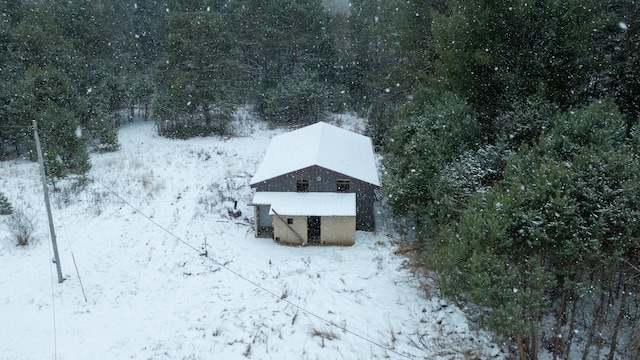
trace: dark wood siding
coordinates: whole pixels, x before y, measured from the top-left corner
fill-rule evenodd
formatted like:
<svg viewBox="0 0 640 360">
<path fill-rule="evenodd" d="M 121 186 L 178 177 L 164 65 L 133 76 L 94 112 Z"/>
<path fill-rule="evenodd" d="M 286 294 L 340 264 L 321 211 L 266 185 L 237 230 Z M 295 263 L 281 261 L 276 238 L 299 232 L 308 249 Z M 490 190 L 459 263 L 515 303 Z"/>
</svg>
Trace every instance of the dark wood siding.
<svg viewBox="0 0 640 360">
<path fill-rule="evenodd" d="M 376 186 L 318 166 L 313 166 L 302 169 L 255 184 L 252 187 L 259 191 L 296 192 L 298 180 L 309 180 L 309 192 L 337 192 L 337 186 L 338 180 L 350 180 L 349 190 L 348 192 L 356 194 L 356 229 L 361 230 L 370 231 L 374 230 L 375 226 L 373 207 L 375 200 L 375 195 L 374 191 Z"/>
</svg>

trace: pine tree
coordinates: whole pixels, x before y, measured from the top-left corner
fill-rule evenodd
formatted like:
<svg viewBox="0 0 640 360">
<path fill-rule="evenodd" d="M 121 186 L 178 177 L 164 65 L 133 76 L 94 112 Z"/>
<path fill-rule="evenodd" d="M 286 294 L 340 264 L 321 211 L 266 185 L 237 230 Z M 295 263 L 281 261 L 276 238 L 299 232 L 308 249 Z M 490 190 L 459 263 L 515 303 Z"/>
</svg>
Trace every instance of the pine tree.
<svg viewBox="0 0 640 360">
<path fill-rule="evenodd" d="M 571 106 L 586 104 L 589 99 L 601 96 L 590 82 L 602 72 L 602 60 L 594 55 L 598 39 L 611 21 L 610 2 L 597 0 L 583 1 L 574 0 L 560 2 L 549 0 L 526 2 L 517 1 L 499 2 L 484 0 L 449 0 L 446 11 L 435 15 L 433 29 L 436 52 L 439 58 L 438 71 L 447 86 L 467 99 L 478 113 L 483 123 L 485 133 L 492 136 L 500 131 L 493 123 L 493 119 L 509 108 L 511 103 L 541 92 L 547 100 L 565 109 Z"/>
<path fill-rule="evenodd" d="M 120 103 L 113 103 L 119 96 L 120 89 L 116 86 L 119 76 L 120 66 L 114 53 L 114 48 L 109 36 L 112 19 L 116 18 L 109 7 L 99 6 L 96 2 L 89 0 L 72 0 L 62 3 L 51 1 L 45 1 L 39 5 L 39 10 L 47 20 L 53 22 L 59 33 L 73 54 L 74 63 L 72 67 L 66 68 L 56 65 L 56 70 L 64 73 L 70 79 L 70 85 L 76 90 L 74 111 L 79 119 L 83 134 L 99 150 L 113 150 L 118 147 L 117 138 L 113 136 L 104 136 L 108 133 L 114 134 L 116 130 L 116 121 L 109 115 L 110 111 L 119 110 L 125 106 Z"/>
<path fill-rule="evenodd" d="M 550 129 L 529 145 L 524 145 L 507 161 L 502 179 L 488 191 L 475 194 L 466 210 L 437 236 L 438 241 L 428 240 L 433 252 L 430 258 L 433 265 L 441 272 L 443 288 L 449 296 L 471 301 L 488 309 L 485 315 L 489 326 L 496 331 L 516 340 L 521 356 L 536 358 L 543 336 L 539 333 L 543 316 L 555 315 L 555 335 L 565 340 L 554 343 L 554 355 L 567 358 L 573 335 L 571 329 L 580 319 L 582 310 L 591 314 L 585 325 L 588 339 L 583 352 L 591 352 L 590 343 L 598 332 L 603 332 L 604 320 L 619 317 L 618 326 L 624 326 L 626 319 L 615 311 L 624 311 L 624 307 L 604 306 L 623 292 L 630 291 L 632 284 L 627 265 L 637 261 L 640 212 L 636 211 L 640 195 L 637 185 L 640 161 L 634 143 L 629 145 L 624 121 L 612 101 L 597 101 L 587 107 L 555 115 Z M 567 310 L 578 303 L 589 306 L 575 312 Z"/>
<path fill-rule="evenodd" d="M 326 86 L 318 80 L 318 73 L 313 71 L 308 71 L 298 66 L 291 76 L 286 77 L 279 86 L 267 90 L 264 99 L 259 106 L 259 110 L 268 121 L 279 124 L 313 123 L 321 120 L 326 110 L 328 97 Z"/>
<path fill-rule="evenodd" d="M 9 215 L 13 213 L 13 208 L 11 204 L 4 194 L 0 191 L 0 215 Z"/>
<path fill-rule="evenodd" d="M 276 0 L 267 2 L 254 0 L 244 1 L 235 0 L 229 2 L 227 16 L 240 45 L 246 73 L 241 74 L 248 77 L 247 97 L 255 104 L 260 115 L 274 119 L 274 113 L 265 113 L 267 103 L 287 94 L 275 94 L 283 89 L 304 87 L 311 89 L 331 88 L 335 82 L 336 74 L 334 59 L 335 53 L 330 36 L 330 25 L 329 16 L 325 11 L 320 0 Z M 317 84 L 304 84 L 295 80 L 300 72 L 308 72 Z M 326 106 L 329 94 L 325 93 L 319 105 Z M 304 122 L 312 119 L 298 119 Z"/>
<path fill-rule="evenodd" d="M 72 130 L 59 139 L 50 139 L 42 145 L 46 150 L 47 144 L 56 144 L 56 151 L 48 152 L 65 171 L 54 172 L 61 176 L 68 172 L 82 173 L 88 169 L 88 158 L 86 145 L 90 142 L 103 150 L 117 148 L 117 138 L 106 134 L 115 134 L 115 122 L 109 120 L 107 113 L 108 96 L 104 90 L 108 87 L 102 79 L 108 79 L 106 59 L 112 58 L 100 21 L 101 17 L 95 6 L 90 2 L 78 0 L 57 4 L 51 1 L 23 4 L 23 12 L 7 11 L 15 16 L 9 19 L 4 17 L 1 24 L 1 50 L 0 65 L 4 70 L 1 75 L 0 100 L 2 104 L 0 117 L 14 127 L 0 130 L 4 144 L 3 149 L 15 149 L 15 154 L 34 145 L 30 128 L 32 120 L 37 120 L 41 129 L 53 128 L 64 117 L 69 117 L 63 121 L 73 122 Z M 25 13 L 27 8 L 29 16 L 18 16 L 14 14 Z M 70 16 L 68 21 L 58 21 L 66 16 Z M 91 45 L 82 45 L 85 40 Z"/>
<path fill-rule="evenodd" d="M 226 133 L 228 114 L 239 102 L 237 86 L 240 82 L 241 67 L 239 50 L 235 43 L 235 39 L 224 20 L 218 13 L 205 8 L 205 10 L 185 11 L 171 11 L 169 26 L 169 34 L 166 40 L 167 56 L 157 70 L 156 82 L 158 86 L 158 94 L 153 105 L 155 118 L 163 135 L 182 137 L 205 135 L 212 133 Z"/>
<path fill-rule="evenodd" d="M 405 106 L 402 116 L 389 133 L 388 147 L 389 151 L 384 161 L 387 202 L 399 212 L 416 211 L 423 211 L 434 198 L 434 191 L 432 187 L 440 172 L 451 162 L 464 152 L 474 147 L 477 141 L 479 128 L 472 110 L 463 100 L 451 93 L 438 93 L 434 91 L 426 91 L 416 96 L 416 101 Z"/>
</svg>

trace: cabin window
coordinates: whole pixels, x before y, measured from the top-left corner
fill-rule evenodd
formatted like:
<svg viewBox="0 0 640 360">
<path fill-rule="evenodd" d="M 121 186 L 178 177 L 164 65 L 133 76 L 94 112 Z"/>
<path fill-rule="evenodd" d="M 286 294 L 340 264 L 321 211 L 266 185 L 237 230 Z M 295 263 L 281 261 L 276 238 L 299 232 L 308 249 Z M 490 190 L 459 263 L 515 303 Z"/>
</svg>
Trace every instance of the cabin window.
<svg viewBox="0 0 640 360">
<path fill-rule="evenodd" d="M 296 191 L 299 192 L 309 192 L 309 180 L 297 180 L 296 187 Z"/>
<path fill-rule="evenodd" d="M 348 179 L 340 179 L 338 180 L 337 181 L 337 192 L 348 192 L 350 189 L 350 180 Z"/>
<path fill-rule="evenodd" d="M 287 224 L 293 224 L 293 218 L 287 218 Z"/>
</svg>

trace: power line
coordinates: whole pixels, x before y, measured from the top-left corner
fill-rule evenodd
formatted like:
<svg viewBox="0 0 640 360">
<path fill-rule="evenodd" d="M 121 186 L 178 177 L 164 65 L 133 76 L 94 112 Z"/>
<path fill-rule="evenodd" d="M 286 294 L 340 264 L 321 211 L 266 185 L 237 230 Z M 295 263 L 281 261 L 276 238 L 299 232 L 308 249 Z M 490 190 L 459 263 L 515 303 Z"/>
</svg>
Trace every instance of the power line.
<svg viewBox="0 0 640 360">
<path fill-rule="evenodd" d="M 215 264 L 223 268 L 240 279 L 295 308 L 310 316 L 315 318 L 329 325 L 337 328 L 364 341 L 388 351 L 404 358 L 411 359 L 417 356 L 403 354 L 395 350 L 368 338 L 358 333 L 347 329 L 346 326 L 341 326 L 314 313 L 288 300 L 284 299 L 279 295 L 248 278 L 210 257 L 205 257 Z M 89 174 L 91 178 L 109 191 L 137 213 L 168 234 L 181 243 L 190 248 L 200 255 L 200 250 L 182 239 L 164 227 L 142 212 L 109 187 L 93 176 Z"/>
<path fill-rule="evenodd" d="M 52 266 L 50 262 L 52 257 L 52 250 L 50 245 L 49 248 L 49 257 L 47 261 L 48 263 L 49 261 L 50 275 L 51 287 L 52 309 L 53 335 L 54 349 L 54 360 L 58 359 L 57 358 L 57 329 L 56 314 L 55 299 L 54 288 L 53 271 Z"/>
<path fill-rule="evenodd" d="M 0 128 L 22 128 L 27 129 L 32 128 L 32 126 L 28 126 L 12 125 L 0 125 Z"/>
<path fill-rule="evenodd" d="M 180 242 L 197 252 L 199 252 L 199 250 L 190 244 L 180 238 L 158 223 L 148 216 L 143 213 L 129 202 L 109 187 L 103 183 L 93 176 L 89 174 L 90 177 L 104 187 L 124 203 L 149 221 L 173 237 Z"/>
<path fill-rule="evenodd" d="M 85 302 L 88 302 L 84 288 L 79 271 L 77 265 L 77 264 L 71 244 L 66 225 L 62 216 L 62 213 L 60 209 L 58 209 L 61 222 L 62 223 L 65 234 L 69 248 L 72 258 L 74 265 L 75 270 L 78 278 L 79 284 L 81 288 Z"/>
</svg>

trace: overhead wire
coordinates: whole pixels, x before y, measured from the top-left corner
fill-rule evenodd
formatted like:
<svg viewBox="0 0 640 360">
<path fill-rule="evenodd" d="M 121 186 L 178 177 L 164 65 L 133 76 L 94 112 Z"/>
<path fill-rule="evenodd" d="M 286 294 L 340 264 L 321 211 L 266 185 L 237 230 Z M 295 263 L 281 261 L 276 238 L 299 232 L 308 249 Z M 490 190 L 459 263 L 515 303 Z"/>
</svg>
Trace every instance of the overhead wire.
<svg viewBox="0 0 640 360">
<path fill-rule="evenodd" d="M 54 281 L 53 266 L 50 259 L 52 259 L 52 250 L 50 245 L 49 248 L 49 256 L 48 260 L 50 272 L 51 289 L 52 315 L 53 334 L 54 356 L 54 360 L 58 359 L 57 358 L 57 320 L 55 302 Z"/>
<path fill-rule="evenodd" d="M 63 227 L 69 248 L 72 259 L 78 280 L 85 302 L 88 302 L 83 284 L 81 278 L 78 268 L 77 264 L 71 244 L 66 225 L 62 216 L 60 209 L 58 209 L 61 222 L 62 222 Z"/>
<path fill-rule="evenodd" d="M 33 128 L 32 126 L 20 125 L 0 125 L 0 128 Z"/>
<path fill-rule="evenodd" d="M 235 271 L 224 264 L 219 262 L 207 255 L 206 258 L 218 266 L 226 270 L 238 278 L 250 284 L 266 293 L 316 319 L 345 332 L 362 340 L 404 358 L 412 359 L 417 357 L 413 355 L 410 356 L 399 352 L 385 345 L 381 344 L 354 331 L 348 329 L 344 326 L 339 325 L 295 303 L 286 299 L 256 282 Z M 136 212 L 179 242 L 183 244 L 201 255 L 200 250 L 194 246 L 179 237 L 145 214 L 117 193 L 94 176 L 89 174 L 88 176 L 98 183 Z"/>
</svg>

